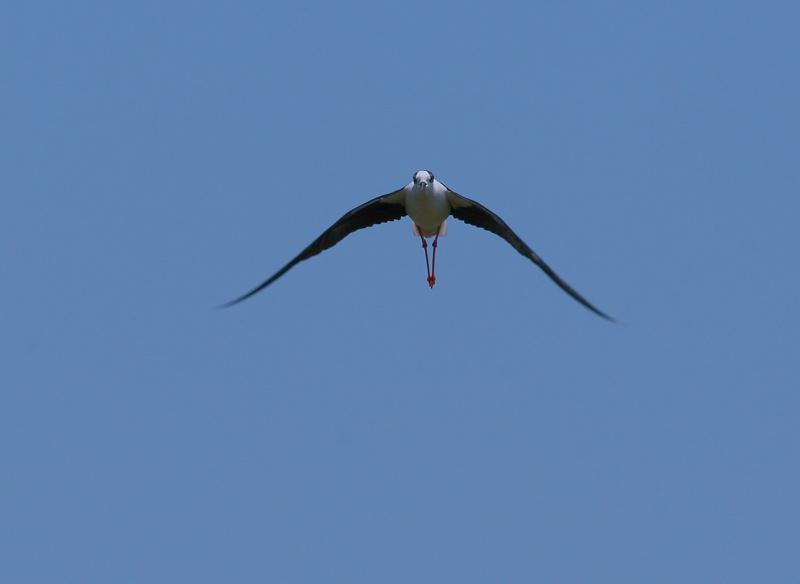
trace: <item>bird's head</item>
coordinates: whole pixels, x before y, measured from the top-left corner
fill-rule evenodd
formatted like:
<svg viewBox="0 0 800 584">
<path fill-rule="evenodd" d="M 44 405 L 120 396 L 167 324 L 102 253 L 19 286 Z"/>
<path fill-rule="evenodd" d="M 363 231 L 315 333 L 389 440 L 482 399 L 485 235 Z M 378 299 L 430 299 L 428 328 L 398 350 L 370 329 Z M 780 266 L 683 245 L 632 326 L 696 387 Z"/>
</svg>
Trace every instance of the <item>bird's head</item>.
<svg viewBox="0 0 800 584">
<path fill-rule="evenodd" d="M 413 179 L 414 185 L 424 189 L 433 184 L 434 178 L 433 173 L 427 170 L 421 170 L 414 174 Z"/>
</svg>

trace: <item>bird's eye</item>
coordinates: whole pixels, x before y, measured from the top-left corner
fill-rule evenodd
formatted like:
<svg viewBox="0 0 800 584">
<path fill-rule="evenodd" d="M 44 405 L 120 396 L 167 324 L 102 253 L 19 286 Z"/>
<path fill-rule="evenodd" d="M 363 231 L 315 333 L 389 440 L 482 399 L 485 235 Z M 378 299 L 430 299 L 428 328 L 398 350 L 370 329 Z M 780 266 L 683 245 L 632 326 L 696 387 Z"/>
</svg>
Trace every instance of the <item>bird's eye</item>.
<svg viewBox="0 0 800 584">
<path fill-rule="evenodd" d="M 429 171 L 429 180 L 432 182 L 434 180 L 434 176 L 432 172 Z"/>
</svg>

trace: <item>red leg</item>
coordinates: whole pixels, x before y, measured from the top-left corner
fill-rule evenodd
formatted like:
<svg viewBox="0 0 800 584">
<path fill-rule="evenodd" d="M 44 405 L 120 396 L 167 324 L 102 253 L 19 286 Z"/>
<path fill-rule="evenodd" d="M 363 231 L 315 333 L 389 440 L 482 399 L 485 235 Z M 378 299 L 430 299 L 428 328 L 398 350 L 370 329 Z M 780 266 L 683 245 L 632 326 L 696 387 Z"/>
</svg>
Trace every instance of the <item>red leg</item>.
<svg viewBox="0 0 800 584">
<path fill-rule="evenodd" d="M 428 253 L 427 249 L 428 245 L 426 240 L 424 236 L 420 235 L 422 242 L 422 246 L 424 250 L 425 254 L 426 262 L 426 267 L 428 276 L 428 280 L 430 283 L 431 273 Z M 418 228 L 420 233 L 420 234 L 423 232 Z"/>
<path fill-rule="evenodd" d="M 433 250 L 431 266 L 431 270 L 428 279 L 428 283 L 432 289 L 436 281 L 435 270 L 435 261 L 437 245 L 439 234 L 440 227 L 437 231 L 436 235 L 432 244 Z"/>
</svg>

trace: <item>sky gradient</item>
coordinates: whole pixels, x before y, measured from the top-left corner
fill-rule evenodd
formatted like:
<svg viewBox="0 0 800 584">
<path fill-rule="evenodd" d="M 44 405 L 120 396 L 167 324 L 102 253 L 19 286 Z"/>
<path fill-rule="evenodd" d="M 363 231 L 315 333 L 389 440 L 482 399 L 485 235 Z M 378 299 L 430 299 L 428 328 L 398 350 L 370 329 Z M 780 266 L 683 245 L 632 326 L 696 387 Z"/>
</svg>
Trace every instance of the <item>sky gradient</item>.
<svg viewBox="0 0 800 584">
<path fill-rule="evenodd" d="M 187 3 L 10 2 L 0 20 L 0 269 L 3 273 L 0 350 L 0 568 L 8 582 L 630 582 L 800 582 L 800 307 L 800 5 L 789 2 L 574 3 Z M 623 325 L 610 324 L 579 305 L 500 238 L 452 219 L 437 252 L 437 284 L 428 289 L 422 250 L 408 219 L 357 232 L 238 306 L 214 311 L 272 275 L 350 208 L 402 186 L 420 169 L 430 169 L 447 187 L 492 209 L 572 287 Z"/>
</svg>

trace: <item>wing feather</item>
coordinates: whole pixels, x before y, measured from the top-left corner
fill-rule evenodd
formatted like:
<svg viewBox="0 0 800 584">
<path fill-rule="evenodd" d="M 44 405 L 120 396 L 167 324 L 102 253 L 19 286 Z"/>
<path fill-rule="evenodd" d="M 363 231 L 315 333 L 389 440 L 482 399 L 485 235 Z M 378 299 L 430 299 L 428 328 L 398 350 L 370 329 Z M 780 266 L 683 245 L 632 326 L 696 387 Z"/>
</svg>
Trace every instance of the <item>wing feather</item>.
<svg viewBox="0 0 800 584">
<path fill-rule="evenodd" d="M 286 265 L 264 282 L 249 292 L 238 298 L 222 305 L 221 308 L 230 307 L 244 300 L 257 293 L 275 281 L 300 262 L 308 259 L 330 248 L 355 231 L 378 224 L 400 219 L 406 215 L 405 204 L 405 189 L 399 190 L 373 199 L 359 206 L 345 214 Z"/>
<path fill-rule="evenodd" d="M 520 253 L 538 266 L 560 287 L 572 297 L 587 308 L 604 318 L 616 322 L 613 318 L 596 308 L 579 294 L 550 268 L 522 239 L 517 236 L 499 216 L 477 202 L 462 196 L 448 189 L 448 200 L 451 206 L 451 213 L 453 217 L 471 225 L 487 230 L 499 236 L 505 240 Z"/>
</svg>

